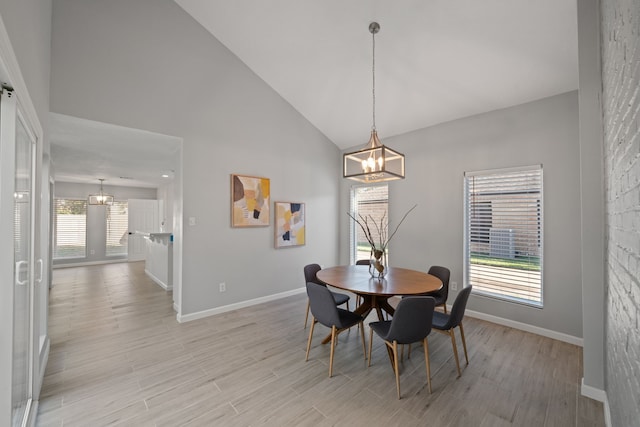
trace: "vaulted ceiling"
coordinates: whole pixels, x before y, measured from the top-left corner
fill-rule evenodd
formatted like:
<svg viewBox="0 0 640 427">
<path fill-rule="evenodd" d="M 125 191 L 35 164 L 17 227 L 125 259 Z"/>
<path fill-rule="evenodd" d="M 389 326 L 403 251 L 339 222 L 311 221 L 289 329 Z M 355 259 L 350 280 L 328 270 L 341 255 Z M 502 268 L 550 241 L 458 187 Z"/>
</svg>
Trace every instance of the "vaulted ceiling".
<svg viewBox="0 0 640 427">
<path fill-rule="evenodd" d="M 382 30 L 376 35 L 375 68 L 376 125 L 381 139 L 455 119 L 519 104 L 578 89 L 577 15 L 575 0 L 236 0 L 174 0 L 188 13 L 341 149 L 367 143 L 372 123 L 372 37 L 368 30 L 370 21 L 378 21 Z M 178 140 L 52 114 L 51 138 L 58 180 L 92 183 L 97 171 L 111 179 L 111 185 L 158 186 L 160 170 L 171 169 Z M 129 176 L 135 158 L 135 180 L 120 179 Z M 145 156 L 140 153 L 149 147 L 160 148 Z M 110 144 L 106 155 L 103 144 Z"/>
<path fill-rule="evenodd" d="M 577 16 L 575 0 L 275 0 L 175 0 L 191 15 L 341 149 L 367 143 L 372 123 L 372 37 L 368 30 L 369 22 L 376 21 L 382 26 L 376 37 L 376 126 L 382 139 L 450 120 L 511 106 L 577 89 L 578 85 L 577 44 Z"/>
</svg>

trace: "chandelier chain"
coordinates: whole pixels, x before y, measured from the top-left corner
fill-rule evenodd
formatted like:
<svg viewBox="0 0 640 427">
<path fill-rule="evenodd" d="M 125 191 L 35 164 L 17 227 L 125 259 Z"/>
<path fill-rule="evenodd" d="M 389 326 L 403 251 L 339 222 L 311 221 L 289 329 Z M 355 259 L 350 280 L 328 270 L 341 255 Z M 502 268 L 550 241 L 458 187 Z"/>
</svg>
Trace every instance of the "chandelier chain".
<svg viewBox="0 0 640 427">
<path fill-rule="evenodd" d="M 375 32 L 377 31 L 372 31 L 372 89 L 372 103 L 373 107 L 372 110 L 372 123 L 373 121 L 372 130 L 375 131 L 376 129 L 376 103 L 375 80 Z"/>
</svg>

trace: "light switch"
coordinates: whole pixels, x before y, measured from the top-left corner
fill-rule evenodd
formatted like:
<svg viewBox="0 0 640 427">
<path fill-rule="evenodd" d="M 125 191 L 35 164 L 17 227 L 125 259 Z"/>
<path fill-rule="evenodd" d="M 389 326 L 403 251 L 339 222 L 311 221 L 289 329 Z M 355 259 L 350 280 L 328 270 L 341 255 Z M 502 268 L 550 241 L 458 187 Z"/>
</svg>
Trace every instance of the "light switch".
<svg viewBox="0 0 640 427">
<path fill-rule="evenodd" d="M 196 218 L 194 217 L 189 217 L 188 220 L 189 222 L 189 226 L 195 226 L 196 224 Z"/>
</svg>

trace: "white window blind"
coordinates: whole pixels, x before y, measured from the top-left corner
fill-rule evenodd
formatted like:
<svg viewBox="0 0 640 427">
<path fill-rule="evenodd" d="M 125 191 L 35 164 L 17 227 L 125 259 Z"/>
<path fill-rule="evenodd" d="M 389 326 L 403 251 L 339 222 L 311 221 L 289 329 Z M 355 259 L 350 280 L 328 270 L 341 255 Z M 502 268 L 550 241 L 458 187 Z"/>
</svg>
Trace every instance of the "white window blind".
<svg viewBox="0 0 640 427">
<path fill-rule="evenodd" d="M 114 201 L 112 205 L 106 206 L 106 256 L 112 256 L 127 255 L 128 251 L 128 201 Z"/>
<path fill-rule="evenodd" d="M 464 185 L 465 199 L 465 283 L 473 286 L 474 293 L 539 307 L 543 305 L 542 269 L 543 263 L 543 220 L 542 167 L 537 165 L 530 167 L 465 173 Z"/>
<path fill-rule="evenodd" d="M 372 186 L 356 186 L 352 187 L 351 194 L 350 213 L 357 218 L 361 215 L 368 218 L 371 216 L 376 223 L 380 223 L 380 220 L 383 216 L 388 219 L 388 184 Z M 350 224 L 350 244 L 351 264 L 354 264 L 357 260 L 370 259 L 370 246 L 362 230 L 353 220 L 349 218 Z M 371 229 L 373 239 L 379 240 L 375 227 Z"/>
<path fill-rule="evenodd" d="M 54 259 L 75 258 L 81 258 L 86 257 L 86 226 L 87 204 L 86 200 L 54 199 L 54 216 L 55 214 L 54 223 Z"/>
</svg>

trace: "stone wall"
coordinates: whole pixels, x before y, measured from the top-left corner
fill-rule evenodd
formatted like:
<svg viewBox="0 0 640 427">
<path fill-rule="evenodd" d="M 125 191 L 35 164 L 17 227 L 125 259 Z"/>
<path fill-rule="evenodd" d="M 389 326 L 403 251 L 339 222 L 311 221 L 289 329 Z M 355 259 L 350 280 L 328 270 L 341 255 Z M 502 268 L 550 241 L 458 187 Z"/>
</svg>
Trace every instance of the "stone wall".
<svg viewBox="0 0 640 427">
<path fill-rule="evenodd" d="M 607 291 L 606 304 L 606 377 L 605 384 L 613 426 L 625 426 L 638 425 L 640 418 L 640 196 L 640 2 L 636 0 L 601 0 L 601 18 L 603 93 L 604 155 L 606 207 L 606 270 Z"/>
</svg>

